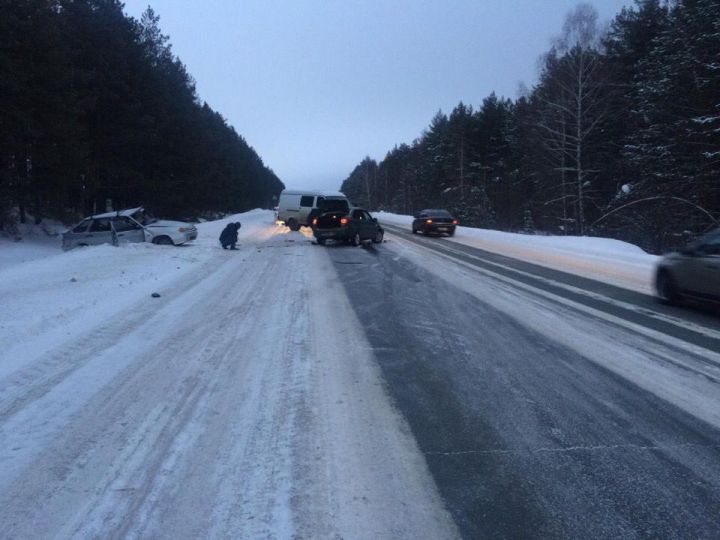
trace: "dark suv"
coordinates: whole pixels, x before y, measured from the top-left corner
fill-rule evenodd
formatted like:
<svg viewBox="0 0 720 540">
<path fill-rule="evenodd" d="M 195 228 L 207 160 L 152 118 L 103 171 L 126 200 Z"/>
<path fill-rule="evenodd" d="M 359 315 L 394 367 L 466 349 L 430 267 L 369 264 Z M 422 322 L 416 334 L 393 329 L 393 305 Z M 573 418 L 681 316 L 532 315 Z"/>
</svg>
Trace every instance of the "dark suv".
<svg viewBox="0 0 720 540">
<path fill-rule="evenodd" d="M 412 225 L 412 231 L 414 235 L 420 232 L 425 234 L 432 233 L 444 233 L 453 236 L 455 232 L 455 229 L 459 222 L 447 210 L 439 209 L 425 209 L 415 215 Z"/>
<path fill-rule="evenodd" d="M 312 224 L 313 233 L 319 244 L 323 245 L 329 240 L 349 242 L 357 247 L 362 242 L 369 240 L 375 243 L 382 243 L 384 235 L 384 230 L 377 221 L 366 210 L 359 208 L 352 208 L 347 212 L 327 212 L 313 219 Z"/>
<path fill-rule="evenodd" d="M 329 196 L 318 197 L 317 207 L 312 209 L 308 216 L 308 225 L 312 226 L 313 220 L 323 214 L 330 212 L 341 213 L 345 214 L 349 211 L 351 206 L 345 197 Z"/>
</svg>

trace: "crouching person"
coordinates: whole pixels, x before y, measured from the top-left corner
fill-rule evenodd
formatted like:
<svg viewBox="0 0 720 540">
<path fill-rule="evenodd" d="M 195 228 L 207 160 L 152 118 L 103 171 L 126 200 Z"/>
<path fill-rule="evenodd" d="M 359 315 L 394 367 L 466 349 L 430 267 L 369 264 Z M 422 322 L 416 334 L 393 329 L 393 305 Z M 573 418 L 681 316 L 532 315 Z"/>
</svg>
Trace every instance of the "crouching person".
<svg viewBox="0 0 720 540">
<path fill-rule="evenodd" d="M 223 230 L 219 238 L 220 243 L 223 249 L 228 249 L 235 250 L 237 249 L 236 245 L 238 240 L 238 231 L 242 225 L 239 221 L 235 223 L 229 223 Z"/>
</svg>

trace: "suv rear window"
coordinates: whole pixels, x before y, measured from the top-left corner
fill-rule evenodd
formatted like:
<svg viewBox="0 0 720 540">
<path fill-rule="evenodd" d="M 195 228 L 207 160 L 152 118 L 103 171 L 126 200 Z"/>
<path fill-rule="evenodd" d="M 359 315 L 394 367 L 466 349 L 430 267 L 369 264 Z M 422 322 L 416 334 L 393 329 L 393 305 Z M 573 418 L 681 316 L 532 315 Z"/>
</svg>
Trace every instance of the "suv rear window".
<svg viewBox="0 0 720 540">
<path fill-rule="evenodd" d="M 325 199 L 318 205 L 320 210 L 323 212 L 341 211 L 347 213 L 349 210 L 349 205 L 347 201 L 342 199 Z"/>
</svg>

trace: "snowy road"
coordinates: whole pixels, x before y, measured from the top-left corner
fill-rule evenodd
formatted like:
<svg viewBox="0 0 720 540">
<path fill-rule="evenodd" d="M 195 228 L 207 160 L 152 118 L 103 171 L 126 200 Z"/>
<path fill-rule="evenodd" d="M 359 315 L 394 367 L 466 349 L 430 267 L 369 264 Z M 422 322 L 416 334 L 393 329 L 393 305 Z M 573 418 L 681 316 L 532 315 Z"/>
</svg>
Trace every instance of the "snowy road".
<svg viewBox="0 0 720 540">
<path fill-rule="evenodd" d="M 310 236 L 270 225 L 269 212 L 242 214 L 241 251 L 225 252 L 214 244 L 223 222 L 202 224 L 197 244 L 177 249 L 146 245 L 89 248 L 0 269 L 0 538 L 243 538 L 718 537 L 720 530 L 720 375 L 717 318 L 701 313 L 652 312 L 629 307 L 636 299 L 597 283 L 569 280 L 529 267 L 499 268 L 512 263 L 439 239 L 413 239 L 398 232 L 373 249 L 313 245 Z"/>
<path fill-rule="evenodd" d="M 390 406 L 368 344 L 325 254 L 300 235 L 290 238 L 283 230 L 265 224 L 263 234 L 250 237 L 237 253 L 220 251 L 213 243 L 170 251 L 143 245 L 153 258 L 197 252 L 200 259 L 190 273 L 164 283 L 159 300 L 145 295 L 108 319 L 67 321 L 12 340 L 13 350 L 26 352 L 24 357 L 4 355 L 0 369 L 0 538 L 208 538 L 376 538 L 380 537 L 449 538 L 457 535 L 405 422 Z M 55 266 L 82 259 L 83 265 L 71 266 L 80 284 L 92 278 L 82 272 L 86 254 L 79 252 L 62 255 Z M 32 294 L 16 290 L 10 302 L 25 303 Z M 135 289 L 106 294 L 114 304 Z M 93 298 L 99 313 L 112 311 L 101 299 Z M 100 248 L 96 256 L 117 257 L 111 248 Z M 72 287 L 61 271 L 56 287 Z M 53 332 L 67 331 L 66 340 L 53 340 Z M 128 246 L 126 256 L 133 256 L 137 247 Z"/>
</svg>

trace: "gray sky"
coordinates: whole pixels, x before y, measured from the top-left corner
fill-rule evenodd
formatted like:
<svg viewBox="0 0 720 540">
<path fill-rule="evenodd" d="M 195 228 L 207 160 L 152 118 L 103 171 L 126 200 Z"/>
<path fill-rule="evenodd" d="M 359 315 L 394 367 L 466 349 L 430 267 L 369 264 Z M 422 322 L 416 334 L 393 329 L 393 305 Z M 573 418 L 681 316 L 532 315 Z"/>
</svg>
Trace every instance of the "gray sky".
<svg viewBox="0 0 720 540">
<path fill-rule="evenodd" d="M 379 160 L 396 144 L 409 143 L 421 133 L 439 108 L 448 113 L 460 100 L 476 108 L 490 92 L 515 99 L 519 83 L 535 84 L 539 56 L 548 49 L 551 38 L 560 32 L 565 15 L 579 0 L 379 0 L 375 1 L 333 0 L 125 0 L 127 14 L 138 18 L 149 3 L 160 17 L 162 32 L 169 36 L 174 50 L 196 80 L 199 96 L 228 120 L 289 188 L 336 189 L 365 155 Z M 591 0 L 604 22 L 610 20 L 629 0 Z"/>
</svg>

